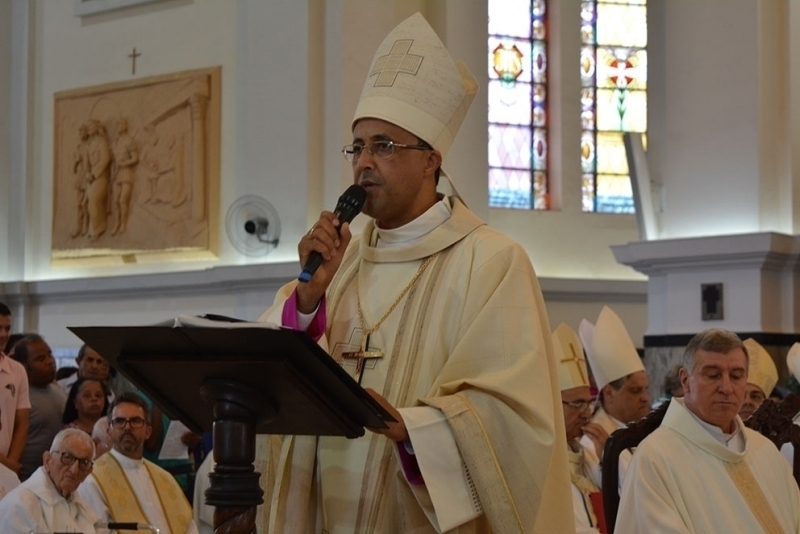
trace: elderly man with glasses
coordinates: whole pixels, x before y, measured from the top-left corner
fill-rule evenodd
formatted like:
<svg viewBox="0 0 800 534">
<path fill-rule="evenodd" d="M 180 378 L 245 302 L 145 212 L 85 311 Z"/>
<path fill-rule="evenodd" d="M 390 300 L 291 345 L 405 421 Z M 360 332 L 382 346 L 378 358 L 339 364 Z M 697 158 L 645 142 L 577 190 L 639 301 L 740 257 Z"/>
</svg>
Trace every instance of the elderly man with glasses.
<svg viewBox="0 0 800 534">
<path fill-rule="evenodd" d="M 94 451 L 94 444 L 90 436 L 81 430 L 71 428 L 60 431 L 55 437 L 49 450 L 43 453 L 44 463 L 23 483 L 4 497 L 0 504 L 0 531 L 4 534 L 28 534 L 32 532 L 73 532 L 94 533 L 98 516 L 81 498 L 75 491 L 92 471 Z"/>
<path fill-rule="evenodd" d="M 149 405 L 136 393 L 125 392 L 117 397 L 111 407 L 109 418 L 109 432 L 112 442 L 112 449 L 97 460 L 92 474 L 78 492 L 105 522 L 131 522 L 154 525 L 161 533 L 174 534 L 197 534 L 198 530 L 192 518 L 192 510 L 181 488 L 170 473 L 143 458 L 144 444 L 152 431 Z"/>
<path fill-rule="evenodd" d="M 572 499 L 576 534 L 596 534 L 602 531 L 599 523 L 603 521 L 601 491 L 590 477 L 589 468 L 585 459 L 584 450 L 579 441 L 585 434 L 601 452 L 609 434 L 598 424 L 590 421 L 595 404 L 590 392 L 588 373 L 583 347 L 577 333 L 566 324 L 562 323 L 553 332 L 554 350 L 559 361 L 558 373 L 564 416 L 572 490 Z"/>
</svg>

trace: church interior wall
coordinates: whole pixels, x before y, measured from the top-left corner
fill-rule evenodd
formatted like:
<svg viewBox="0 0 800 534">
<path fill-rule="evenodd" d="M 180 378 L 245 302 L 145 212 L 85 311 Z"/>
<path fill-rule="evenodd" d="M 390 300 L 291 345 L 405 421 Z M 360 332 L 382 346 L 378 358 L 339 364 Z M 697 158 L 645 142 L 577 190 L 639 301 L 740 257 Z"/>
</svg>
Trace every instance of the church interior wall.
<svg viewBox="0 0 800 534">
<path fill-rule="evenodd" d="M 656 0 L 663 21 L 652 21 L 669 29 L 653 42 L 651 50 L 654 85 L 662 84 L 662 98 L 651 100 L 650 127 L 659 143 L 659 150 L 650 160 L 650 169 L 663 183 L 664 212 L 661 218 L 662 236 L 668 238 L 759 232 L 759 81 L 759 49 L 758 2 L 738 2 L 733 9 L 730 3 L 719 0 L 703 2 Z"/>
<path fill-rule="evenodd" d="M 23 11 L 32 31 L 27 61 L 27 87 L 29 118 L 24 125 L 30 128 L 30 162 L 8 177 L 23 191 L 5 197 L 8 203 L 29 202 L 25 221 L 1 217 L 11 235 L 24 235 L 24 250 L 11 249 L 12 239 L 0 233 L 0 256 L 22 256 L 23 272 L 18 276 L 0 276 L 4 297 L 34 316 L 27 324 L 52 337 L 56 346 L 75 347 L 78 340 L 59 330 L 68 324 L 143 324 L 181 313 L 221 313 L 254 320 L 271 301 L 277 285 L 259 289 L 253 279 L 273 280 L 296 261 L 296 243 L 320 209 L 329 209 L 350 180 L 349 168 L 338 152 L 350 139 L 350 122 L 374 48 L 395 24 L 418 9 L 428 16 L 456 58 L 463 58 L 480 79 L 486 68 L 485 40 L 486 3 L 446 0 L 374 2 L 361 0 L 244 2 L 170 0 L 84 18 L 74 16 L 72 2 L 56 2 L 3 0 L 0 9 Z M 49 265 L 52 194 L 53 94 L 58 91 L 217 65 L 222 65 L 222 122 L 219 260 L 113 264 L 56 270 Z M 552 6 L 552 153 L 554 210 L 543 212 L 487 209 L 486 198 L 486 163 L 486 93 L 484 85 L 445 164 L 466 202 L 489 223 L 524 244 L 541 279 L 553 327 L 563 320 L 575 327 L 581 318 L 595 319 L 602 304 L 619 305 L 636 344 L 641 347 L 646 312 L 644 276 L 616 262 L 607 246 L 638 239 L 633 215 L 594 215 L 581 212 L 578 151 L 579 105 L 574 96 L 577 84 L 578 2 L 553 1 Z M 224 235 L 224 212 L 233 201 L 245 194 L 261 195 L 278 208 L 283 229 L 280 244 L 268 257 L 250 258 L 235 251 Z M 210 283 L 184 288 L 158 285 L 179 273 Z M 11 72 L 11 59 L 3 60 L 11 43 L 1 36 L 0 68 Z M 108 295 L 98 294 L 87 281 L 112 280 Z M 219 281 L 220 275 L 233 284 L 244 276 L 246 288 L 232 289 Z M 134 77 L 129 56 L 134 45 L 139 53 Z M 5 113 L 21 100 L 0 106 Z M 86 289 L 69 292 L 61 284 Z M 616 283 L 621 291 L 606 289 Z"/>
</svg>

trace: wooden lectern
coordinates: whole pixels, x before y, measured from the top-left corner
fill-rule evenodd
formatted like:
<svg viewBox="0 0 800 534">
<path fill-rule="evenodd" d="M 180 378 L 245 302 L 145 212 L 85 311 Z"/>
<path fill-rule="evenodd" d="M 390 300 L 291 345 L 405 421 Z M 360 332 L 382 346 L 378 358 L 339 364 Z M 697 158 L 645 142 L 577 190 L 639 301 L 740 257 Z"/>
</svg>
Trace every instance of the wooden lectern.
<svg viewBox="0 0 800 534">
<path fill-rule="evenodd" d="M 206 503 L 215 506 L 214 525 L 216 534 L 249 534 L 257 532 L 255 524 L 256 507 L 263 502 L 263 495 L 254 466 L 256 433 L 342 436 L 353 438 L 364 435 L 364 427 L 383 428 L 393 418 L 320 347 L 304 333 L 286 329 L 265 328 L 261 325 L 238 327 L 148 326 L 120 327 L 69 327 L 72 332 L 107 359 L 109 363 L 151 398 L 172 419 L 180 420 L 195 432 L 213 431 L 215 470 L 210 475 L 210 486 L 206 492 Z"/>
</svg>

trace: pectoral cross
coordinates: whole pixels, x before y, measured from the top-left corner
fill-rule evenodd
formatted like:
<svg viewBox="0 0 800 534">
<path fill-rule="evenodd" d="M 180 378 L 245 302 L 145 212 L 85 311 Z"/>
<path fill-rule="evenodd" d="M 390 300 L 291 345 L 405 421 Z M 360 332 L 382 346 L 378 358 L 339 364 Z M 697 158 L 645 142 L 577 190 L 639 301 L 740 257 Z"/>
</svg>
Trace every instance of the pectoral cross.
<svg viewBox="0 0 800 534">
<path fill-rule="evenodd" d="M 369 349 L 369 344 L 370 336 L 366 335 L 361 338 L 362 340 L 360 351 L 342 352 L 342 358 L 346 360 L 356 360 L 355 379 L 360 386 L 366 360 L 382 358 L 384 355 L 379 349 Z"/>
</svg>

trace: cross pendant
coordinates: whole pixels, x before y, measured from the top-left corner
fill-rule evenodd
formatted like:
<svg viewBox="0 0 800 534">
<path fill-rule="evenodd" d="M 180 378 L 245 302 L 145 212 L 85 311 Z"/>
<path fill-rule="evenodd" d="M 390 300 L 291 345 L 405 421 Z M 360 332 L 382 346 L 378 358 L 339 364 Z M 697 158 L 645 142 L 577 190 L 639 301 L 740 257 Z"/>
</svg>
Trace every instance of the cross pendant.
<svg viewBox="0 0 800 534">
<path fill-rule="evenodd" d="M 384 355 L 379 349 L 368 349 L 370 336 L 368 335 L 363 337 L 361 345 L 361 350 L 356 352 L 342 352 L 342 358 L 346 359 L 356 360 L 355 379 L 359 385 L 361 384 L 363 372 L 366 360 L 382 358 Z"/>
</svg>

